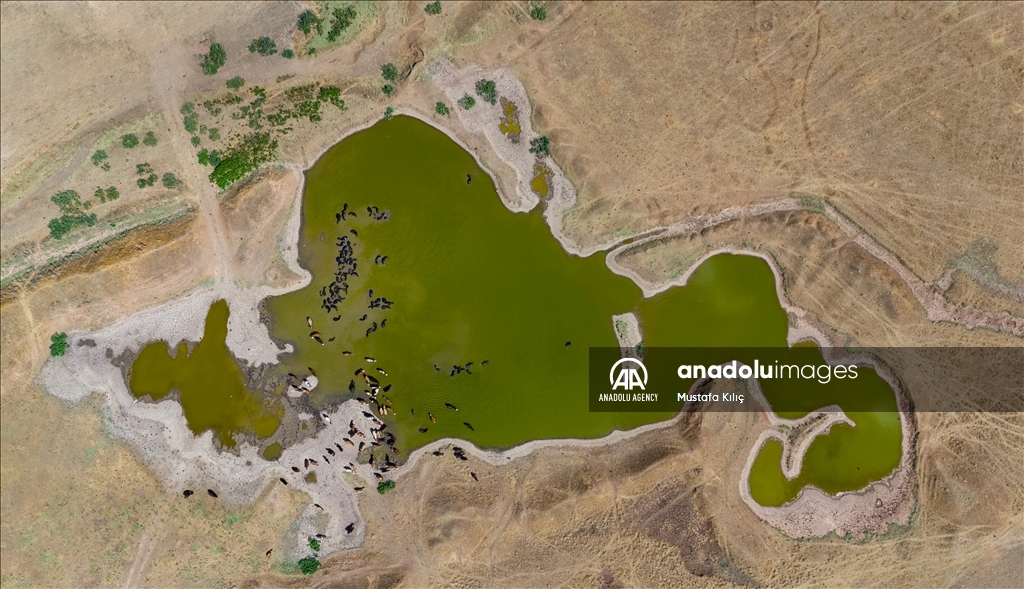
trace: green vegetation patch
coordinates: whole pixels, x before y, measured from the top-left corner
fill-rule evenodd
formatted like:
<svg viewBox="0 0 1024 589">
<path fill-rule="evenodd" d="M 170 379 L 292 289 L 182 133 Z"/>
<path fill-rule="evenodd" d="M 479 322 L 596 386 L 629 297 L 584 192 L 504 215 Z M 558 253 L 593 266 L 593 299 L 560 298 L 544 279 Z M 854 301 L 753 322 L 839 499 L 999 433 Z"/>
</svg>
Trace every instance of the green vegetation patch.
<svg viewBox="0 0 1024 589">
<path fill-rule="evenodd" d="M 297 23 L 298 29 L 306 35 L 310 35 L 313 31 L 315 29 L 317 35 L 322 34 L 323 20 L 319 17 L 311 10 L 307 10 L 299 15 Z"/>
<path fill-rule="evenodd" d="M 386 63 L 381 67 L 382 73 L 382 77 L 387 81 L 393 82 L 397 81 L 399 73 L 396 66 L 392 63 Z"/>
<path fill-rule="evenodd" d="M 311 549 L 315 551 L 315 552 L 319 552 L 321 545 L 318 539 L 312 537 L 308 537 L 308 543 Z"/>
<path fill-rule="evenodd" d="M 385 109 L 384 115 L 384 119 L 386 120 L 390 120 L 392 119 L 394 115 L 394 111 L 393 107 L 389 106 Z"/>
<path fill-rule="evenodd" d="M 277 53 L 276 43 L 271 38 L 264 36 L 252 40 L 248 47 L 249 53 L 258 53 L 263 56 L 269 56 Z"/>
<path fill-rule="evenodd" d="M 496 84 L 493 80 L 480 79 L 475 86 L 475 91 L 482 99 L 491 104 L 496 104 L 497 100 L 497 93 Z"/>
<path fill-rule="evenodd" d="M 111 186 L 104 190 L 102 187 L 97 187 L 94 193 L 94 197 L 102 203 L 115 200 L 119 197 L 119 193 L 117 187 Z"/>
<path fill-rule="evenodd" d="M 138 178 L 136 181 L 139 188 L 144 188 L 153 186 L 159 177 L 154 173 L 150 164 L 148 163 L 143 163 L 141 164 L 137 164 L 136 169 Z"/>
<path fill-rule="evenodd" d="M 550 156 L 550 141 L 545 135 L 531 140 L 530 145 L 529 152 L 533 153 L 539 157 Z"/>
<path fill-rule="evenodd" d="M 466 94 L 456 102 L 458 105 L 465 110 L 468 110 L 475 106 L 475 99 L 471 96 Z"/>
<path fill-rule="evenodd" d="M 532 19 L 539 21 L 543 21 L 546 20 L 547 14 L 546 10 L 543 6 L 535 5 L 530 8 L 529 13 Z"/>
<path fill-rule="evenodd" d="M 220 188 L 224 189 L 253 171 L 261 164 L 275 159 L 278 143 L 276 139 L 272 139 L 269 133 L 253 133 L 244 137 L 235 145 L 228 150 L 210 175 L 210 180 Z"/>
<path fill-rule="evenodd" d="M 91 159 L 93 165 L 98 166 L 106 166 L 102 169 L 109 170 L 109 163 L 105 163 L 108 158 L 108 155 L 105 150 L 97 150 L 92 154 Z"/>
<path fill-rule="evenodd" d="M 130 133 L 123 135 L 121 139 L 123 147 L 127 149 L 132 149 L 136 147 L 140 142 L 137 136 L 133 133 Z"/>
<path fill-rule="evenodd" d="M 147 131 L 142 142 L 144 145 L 152 147 L 152 146 L 156 146 L 158 142 L 154 132 L 152 131 Z"/>
<path fill-rule="evenodd" d="M 281 52 L 281 56 L 287 59 L 291 59 L 294 58 L 294 51 L 291 49 L 285 49 Z"/>
<path fill-rule="evenodd" d="M 440 0 L 435 1 L 427 4 L 424 8 L 424 12 L 429 15 L 437 15 L 441 14 L 442 10 Z"/>
<path fill-rule="evenodd" d="M 86 214 L 82 208 L 89 209 L 83 203 L 78 193 L 73 190 L 65 190 L 52 196 L 51 201 L 57 204 L 62 214 L 60 217 L 51 220 L 48 224 L 51 236 L 55 239 L 59 239 L 77 227 L 95 225 L 97 218 L 95 214 Z"/>
<path fill-rule="evenodd" d="M 65 355 L 67 348 L 67 334 L 62 332 L 58 333 L 51 334 L 50 355 L 53 357 L 59 357 Z"/>
<path fill-rule="evenodd" d="M 320 561 L 314 557 L 306 557 L 298 561 L 299 570 L 305 575 L 315 574 L 320 567 Z"/>
<path fill-rule="evenodd" d="M 382 91 L 385 95 L 389 97 L 394 93 L 395 89 L 391 84 L 386 84 L 382 87 Z"/>
<path fill-rule="evenodd" d="M 199 126 L 198 119 L 198 115 L 195 110 L 193 103 L 189 102 L 184 104 L 180 110 L 180 112 L 183 116 L 183 124 L 187 132 L 193 134 L 197 132 Z"/>
<path fill-rule="evenodd" d="M 222 46 L 218 43 L 213 43 L 210 47 L 209 53 L 202 56 L 200 63 L 201 69 L 205 75 L 215 75 L 218 71 L 226 62 L 226 53 Z"/>
<path fill-rule="evenodd" d="M 377 489 L 378 493 L 383 494 L 387 493 L 395 488 L 396 484 L 394 480 L 385 480 L 378 483 Z"/>
<path fill-rule="evenodd" d="M 438 101 L 435 106 L 435 112 L 440 115 L 444 116 L 448 116 L 450 113 L 450 109 L 442 102 Z"/>
<path fill-rule="evenodd" d="M 245 80 L 240 76 L 236 76 L 226 81 L 226 87 L 230 89 L 235 90 L 242 88 L 245 84 Z"/>
<path fill-rule="evenodd" d="M 329 43 L 333 43 L 337 40 L 341 33 L 351 26 L 357 15 L 354 5 L 349 5 L 345 7 L 336 9 L 332 12 L 333 21 L 330 29 L 327 34 L 326 38 Z"/>
<path fill-rule="evenodd" d="M 162 183 L 165 188 L 171 189 L 175 189 L 183 185 L 183 182 L 175 176 L 175 174 L 171 172 L 168 172 L 162 175 Z"/>
</svg>

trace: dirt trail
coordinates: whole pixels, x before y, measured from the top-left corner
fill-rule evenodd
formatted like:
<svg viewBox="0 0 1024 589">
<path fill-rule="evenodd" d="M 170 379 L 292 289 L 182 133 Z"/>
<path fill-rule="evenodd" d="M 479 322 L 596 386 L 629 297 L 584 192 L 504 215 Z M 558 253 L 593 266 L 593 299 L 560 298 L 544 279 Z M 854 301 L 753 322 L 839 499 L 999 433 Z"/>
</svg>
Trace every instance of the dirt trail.
<svg viewBox="0 0 1024 589">
<path fill-rule="evenodd" d="M 191 72 L 182 65 L 190 62 L 178 56 L 170 56 L 162 59 L 155 57 L 152 69 L 154 83 L 158 89 L 160 101 L 171 125 L 170 139 L 182 165 L 184 180 L 195 196 L 210 239 L 215 262 L 214 277 L 215 281 L 230 280 L 233 276 L 231 260 L 232 254 L 227 244 L 226 234 L 227 230 L 221 218 L 216 188 L 209 182 L 206 171 L 196 158 L 192 157 L 191 138 L 185 128 L 180 110 L 185 101 L 184 97 L 187 86 L 187 77 Z"/>
</svg>

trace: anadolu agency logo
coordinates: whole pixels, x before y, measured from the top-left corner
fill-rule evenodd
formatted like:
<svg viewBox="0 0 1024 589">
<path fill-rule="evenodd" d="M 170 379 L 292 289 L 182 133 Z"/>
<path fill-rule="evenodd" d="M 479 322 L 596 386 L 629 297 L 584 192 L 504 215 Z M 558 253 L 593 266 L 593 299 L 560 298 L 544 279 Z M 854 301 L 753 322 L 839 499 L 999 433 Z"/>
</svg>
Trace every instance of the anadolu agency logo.
<svg viewBox="0 0 1024 589">
<path fill-rule="evenodd" d="M 627 391 L 632 391 L 635 386 L 644 391 L 648 380 L 648 374 L 645 365 L 640 361 L 636 359 L 627 357 L 619 360 L 613 364 L 609 373 L 609 381 L 612 386 L 612 391 L 617 390 L 621 387 Z M 638 366 L 643 373 L 643 377 L 641 379 L 636 367 L 624 366 L 625 363 L 632 363 Z"/>
</svg>

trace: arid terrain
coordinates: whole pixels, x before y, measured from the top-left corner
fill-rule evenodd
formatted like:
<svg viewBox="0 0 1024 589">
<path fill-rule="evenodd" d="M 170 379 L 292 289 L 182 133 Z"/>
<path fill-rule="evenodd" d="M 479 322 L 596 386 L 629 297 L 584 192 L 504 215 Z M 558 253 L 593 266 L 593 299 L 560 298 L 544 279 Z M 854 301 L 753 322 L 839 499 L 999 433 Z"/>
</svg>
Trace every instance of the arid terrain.
<svg viewBox="0 0 1024 589">
<path fill-rule="evenodd" d="M 864 539 L 793 540 L 761 521 L 741 500 L 737 481 L 765 415 L 739 413 L 684 414 L 674 425 L 599 448 L 548 446 L 497 467 L 476 458 L 424 457 L 403 473 L 394 492 L 358 495 L 367 534 L 362 546 L 325 557 L 320 572 L 304 578 L 286 555 L 308 497 L 279 484 L 267 485 L 254 504 L 231 508 L 201 493 L 184 504 L 127 444 L 110 435 L 102 391 L 73 404 L 50 395 L 38 381 L 55 332 L 89 332 L 217 283 L 243 290 L 287 288 L 301 279 L 282 251 L 286 223 L 294 216 L 303 173 L 329 145 L 383 117 L 387 107 L 432 121 L 473 151 L 505 195 L 515 194 L 517 175 L 488 137 L 467 128 L 427 68 L 445 58 L 458 67 L 504 68 L 527 92 L 533 130 L 550 138 L 552 158 L 577 194 L 560 221 L 562 234 L 584 251 L 613 250 L 611 261 L 650 285 L 671 282 L 707 252 L 725 247 L 769 255 L 782 273 L 785 299 L 839 341 L 858 346 L 1021 346 L 1024 342 L 1024 196 L 1024 3 L 709 3 L 441 2 L 441 15 L 426 14 L 424 3 L 0 3 L 0 368 L 0 546 L 2 587 L 98 586 L 569 587 L 780 586 L 1024 587 L 1024 414 L 915 413 L 914 510 L 910 523 Z M 251 125 L 205 106 L 230 95 L 225 82 L 237 76 L 266 91 L 268 110 L 287 103 L 289 90 L 309 84 L 339 88 L 345 109 L 323 104 L 321 120 L 292 120 L 272 162 L 223 193 L 195 153 L 248 132 Z M 299 13 L 353 4 L 359 17 L 332 48 L 296 29 Z M 51 195 L 77 190 L 98 222 L 54 240 L 47 223 L 61 214 Z M 263 35 L 296 52 L 294 59 L 251 53 L 246 46 Z M 198 63 L 213 41 L 223 45 L 228 59 L 215 75 L 204 75 Z M 381 65 L 391 61 L 400 72 L 391 97 L 382 93 Z M 142 187 L 141 163 L 177 181 Z M 121 136 L 153 131 L 156 145 L 123 146 Z M 91 198 L 96 188 L 117 187 L 118 199 Z M 664 229 L 665 236 L 629 244 L 622 240 Z M 449 102 L 451 116 L 435 114 L 437 101 Z M 205 131 L 188 131 L 193 111 Z M 529 15 L 538 5 L 547 11 L 543 21 Z"/>
</svg>

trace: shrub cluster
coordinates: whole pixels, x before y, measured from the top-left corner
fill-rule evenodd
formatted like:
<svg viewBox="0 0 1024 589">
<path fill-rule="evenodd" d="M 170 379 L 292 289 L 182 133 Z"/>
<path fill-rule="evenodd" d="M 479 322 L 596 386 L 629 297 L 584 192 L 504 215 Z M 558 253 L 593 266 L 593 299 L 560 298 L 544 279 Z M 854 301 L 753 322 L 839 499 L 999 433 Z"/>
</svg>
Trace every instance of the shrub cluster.
<svg viewBox="0 0 1024 589">
<path fill-rule="evenodd" d="M 213 75 L 226 63 L 226 53 L 222 46 L 218 43 L 213 43 L 210 47 L 209 54 L 203 55 L 200 63 L 202 71 L 206 75 Z"/>
</svg>

